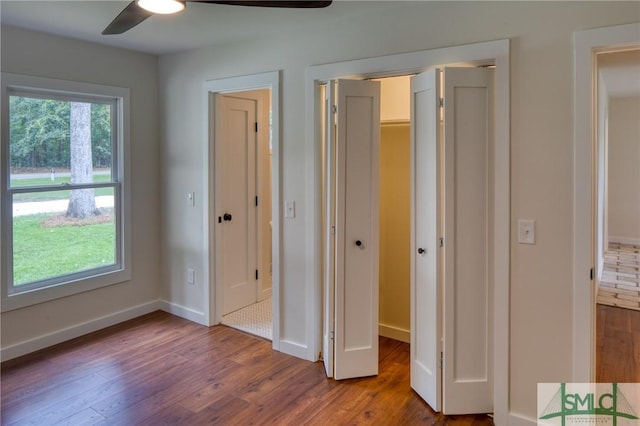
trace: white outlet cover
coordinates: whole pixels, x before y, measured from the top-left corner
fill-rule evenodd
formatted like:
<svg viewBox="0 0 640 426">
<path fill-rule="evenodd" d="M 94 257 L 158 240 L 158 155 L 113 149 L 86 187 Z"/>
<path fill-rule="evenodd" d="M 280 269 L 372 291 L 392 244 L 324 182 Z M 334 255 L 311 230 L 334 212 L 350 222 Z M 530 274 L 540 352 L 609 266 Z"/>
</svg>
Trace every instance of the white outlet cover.
<svg viewBox="0 0 640 426">
<path fill-rule="evenodd" d="M 535 221 L 531 220 L 520 219 L 518 222 L 518 242 L 522 244 L 535 244 Z"/>
</svg>

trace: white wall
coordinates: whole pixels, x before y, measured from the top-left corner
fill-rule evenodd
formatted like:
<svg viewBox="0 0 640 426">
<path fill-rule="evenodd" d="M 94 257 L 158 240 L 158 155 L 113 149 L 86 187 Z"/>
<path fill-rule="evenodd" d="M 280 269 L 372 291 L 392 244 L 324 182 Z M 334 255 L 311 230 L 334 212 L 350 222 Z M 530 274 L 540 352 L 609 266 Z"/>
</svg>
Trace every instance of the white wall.
<svg viewBox="0 0 640 426">
<path fill-rule="evenodd" d="M 635 3 L 588 2 L 544 3 L 512 2 L 396 2 L 398 7 L 335 21 L 328 27 L 307 28 L 305 32 L 202 49 L 160 57 L 163 186 L 167 189 L 163 207 L 167 212 L 162 225 L 165 232 L 164 257 L 165 297 L 196 310 L 203 310 L 203 282 L 187 289 L 182 279 L 187 264 L 201 271 L 206 256 L 203 252 L 203 208 L 185 210 L 183 201 L 186 191 L 196 191 L 202 201 L 203 164 L 203 136 L 202 85 L 205 80 L 282 69 L 282 147 L 283 165 L 282 199 L 296 201 L 296 219 L 283 221 L 284 266 L 281 285 L 281 334 L 283 338 L 304 345 L 309 343 L 305 321 L 305 228 L 305 188 L 304 89 L 305 68 L 311 65 L 511 37 L 512 235 L 518 218 L 534 218 L 537 222 L 537 245 L 519 245 L 512 238 L 511 295 L 510 407 L 512 412 L 535 418 L 537 382 L 570 381 L 572 369 L 572 286 L 571 264 L 572 249 L 572 33 L 577 30 L 640 21 L 640 11 Z"/>
<path fill-rule="evenodd" d="M 1 345 L 4 355 L 24 348 L 35 349 L 40 343 L 51 344 L 60 339 L 73 337 L 78 332 L 83 333 L 133 315 L 157 309 L 159 292 L 158 283 L 161 279 L 158 267 L 160 256 L 160 207 L 158 121 L 158 57 L 9 27 L 1 26 L 1 71 L 6 72 L 131 88 L 131 123 L 132 277 L 131 281 L 1 314 Z"/>
<path fill-rule="evenodd" d="M 622 242 L 626 241 L 640 244 L 640 96 L 624 98 L 613 98 L 609 100 L 608 171 L 608 240 Z"/>
</svg>

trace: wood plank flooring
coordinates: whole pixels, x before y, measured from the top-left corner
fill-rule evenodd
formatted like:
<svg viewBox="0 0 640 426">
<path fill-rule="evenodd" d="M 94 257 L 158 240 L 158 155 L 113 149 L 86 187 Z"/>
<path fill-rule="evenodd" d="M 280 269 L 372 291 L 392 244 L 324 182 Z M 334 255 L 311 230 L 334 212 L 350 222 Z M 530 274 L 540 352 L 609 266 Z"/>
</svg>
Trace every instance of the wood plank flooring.
<svg viewBox="0 0 640 426">
<path fill-rule="evenodd" d="M 232 425 L 264 424 L 287 425 L 369 425 L 411 425 L 415 424 L 475 426 L 493 425 L 492 421 L 487 415 L 464 416 L 444 416 L 433 412 L 409 387 L 409 345 L 386 338 L 380 340 L 380 374 L 376 377 L 340 381 L 326 380 L 322 363 L 311 363 L 271 350 L 271 342 L 222 326 L 207 328 L 162 312 L 156 312 L 2 364 L 1 373 L 1 425 L 191 425 L 209 424 Z"/>
<path fill-rule="evenodd" d="M 597 332 L 596 341 L 596 381 L 605 383 L 616 382 L 631 382 L 640 383 L 640 311 L 598 304 L 596 315 Z"/>
</svg>

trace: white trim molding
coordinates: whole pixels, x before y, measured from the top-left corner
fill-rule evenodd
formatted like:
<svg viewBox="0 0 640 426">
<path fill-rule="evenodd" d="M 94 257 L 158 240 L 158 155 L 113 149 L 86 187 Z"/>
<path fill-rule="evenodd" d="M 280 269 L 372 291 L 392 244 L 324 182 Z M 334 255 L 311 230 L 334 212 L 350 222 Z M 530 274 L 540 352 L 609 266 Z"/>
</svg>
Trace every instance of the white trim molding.
<svg viewBox="0 0 640 426">
<path fill-rule="evenodd" d="M 263 73 L 204 81 L 203 88 L 203 109 L 205 116 L 203 120 L 203 150 L 204 174 L 203 191 L 205 198 L 203 216 L 204 220 L 203 227 L 205 235 L 204 242 L 204 275 L 205 325 L 214 325 L 220 323 L 222 308 L 221 301 L 216 298 L 216 286 L 222 285 L 215 278 L 215 247 L 216 242 L 214 229 L 209 225 L 215 223 L 215 199 L 213 193 L 215 174 L 214 166 L 215 162 L 213 144 L 213 122 L 214 106 L 210 99 L 214 93 L 229 93 L 262 89 L 271 89 L 272 137 L 272 251 L 273 255 L 272 276 L 272 321 L 273 331 L 272 348 L 295 356 L 299 356 L 286 350 L 289 346 L 280 341 L 280 320 L 282 316 L 280 310 L 280 292 L 283 266 L 282 243 L 282 212 L 281 191 L 282 185 L 280 117 L 280 70 Z M 295 353 L 300 353 L 296 348 Z"/>
<path fill-rule="evenodd" d="M 396 340 L 402 341 L 403 342 L 410 343 L 410 330 L 405 329 L 387 324 L 379 323 L 378 327 L 378 331 L 380 336 L 390 338 Z"/>
<path fill-rule="evenodd" d="M 615 236 L 609 236 L 607 240 L 611 243 L 617 243 L 631 245 L 640 245 L 640 238 L 634 238 Z"/>
<path fill-rule="evenodd" d="M 5 361 L 43 349 L 123 322 L 161 309 L 161 301 L 153 301 L 101 317 L 63 329 L 40 336 L 3 348 L 0 353 L 0 360 Z"/>
<path fill-rule="evenodd" d="M 319 105 L 316 99 L 317 85 L 332 79 L 343 78 L 361 79 L 389 77 L 419 73 L 438 66 L 467 64 L 484 65 L 495 64 L 495 116 L 500 118 L 495 127 L 495 244 L 494 331 L 494 411 L 496 424 L 508 424 L 509 396 L 509 341 L 510 214 L 510 40 L 505 39 L 471 44 L 334 63 L 307 67 L 305 81 L 306 123 L 305 137 L 307 142 L 306 165 L 306 235 L 306 298 L 305 302 L 308 346 L 307 357 L 315 362 L 322 347 L 322 286 L 321 195 L 322 157 L 321 144 L 317 139 L 316 119 L 319 115 Z"/>
<path fill-rule="evenodd" d="M 197 311 L 162 299 L 159 303 L 159 308 L 163 311 L 171 314 L 188 320 L 202 325 L 208 326 L 206 315 L 202 312 Z"/>
</svg>

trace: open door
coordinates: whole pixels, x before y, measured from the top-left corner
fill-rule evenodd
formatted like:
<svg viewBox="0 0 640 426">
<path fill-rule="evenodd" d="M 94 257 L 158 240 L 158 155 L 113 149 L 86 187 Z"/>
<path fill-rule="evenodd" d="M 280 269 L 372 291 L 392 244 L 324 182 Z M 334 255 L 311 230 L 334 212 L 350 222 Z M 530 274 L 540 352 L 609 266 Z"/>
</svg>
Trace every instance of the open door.
<svg viewBox="0 0 640 426">
<path fill-rule="evenodd" d="M 441 263 L 440 228 L 440 97 L 439 70 L 434 69 L 413 77 L 411 81 L 411 278 L 411 387 L 436 411 L 441 411 L 441 358 L 442 354 L 441 339 L 441 325 L 442 317 L 440 267 Z"/>
<path fill-rule="evenodd" d="M 335 312 L 333 378 L 340 379 L 376 375 L 378 371 L 378 215 L 380 119 L 380 90 L 378 82 L 339 80 L 328 83 L 330 98 L 335 100 L 326 119 L 336 127 L 329 131 L 328 150 L 335 148 L 335 156 L 331 153 L 329 162 L 335 169 L 335 181 L 329 176 L 327 192 L 329 199 L 328 206 L 335 202 L 334 210 L 329 212 L 328 224 L 334 221 L 329 232 L 329 242 L 334 231 L 333 243 L 329 244 L 327 253 L 330 259 L 333 251 L 335 272 L 325 270 L 327 277 L 332 277 L 335 287 L 334 302 Z M 331 287 L 331 279 L 326 283 Z"/>
<path fill-rule="evenodd" d="M 256 101 L 219 94 L 216 94 L 216 125 L 215 144 L 217 174 L 216 179 L 216 201 L 220 238 L 216 258 L 221 260 L 216 265 L 222 281 L 223 301 L 223 315 L 257 302 L 257 270 L 256 193 L 256 145 L 257 141 L 256 124 Z"/>
<path fill-rule="evenodd" d="M 335 321 L 335 280 L 336 276 L 335 265 L 335 240 L 336 218 L 335 194 L 336 169 L 335 165 L 336 161 L 336 125 L 333 111 L 333 107 L 336 103 L 335 95 L 336 91 L 335 82 L 331 81 L 326 85 L 323 99 L 325 147 L 324 176 L 324 227 L 324 290 L 323 361 L 327 377 L 332 378 L 334 374 L 334 343 Z"/>
<path fill-rule="evenodd" d="M 450 414 L 488 413 L 493 412 L 493 292 L 494 236 L 493 165 L 494 141 L 493 130 L 493 68 L 444 68 L 444 249 L 443 388 L 443 413 Z"/>
<path fill-rule="evenodd" d="M 446 68 L 442 73 L 444 84 L 444 101 L 440 100 L 438 71 L 434 69 L 412 78 L 412 258 L 411 331 L 411 387 L 435 410 L 450 414 L 488 413 L 493 411 L 493 307 L 492 303 L 493 275 L 493 156 L 493 70 L 477 68 Z M 441 130 L 439 105 L 443 105 L 444 117 Z"/>
</svg>

